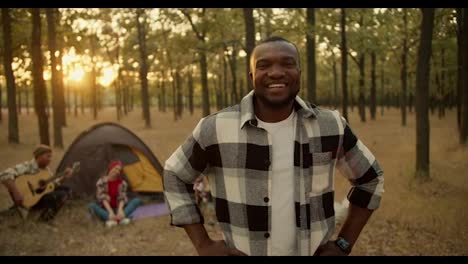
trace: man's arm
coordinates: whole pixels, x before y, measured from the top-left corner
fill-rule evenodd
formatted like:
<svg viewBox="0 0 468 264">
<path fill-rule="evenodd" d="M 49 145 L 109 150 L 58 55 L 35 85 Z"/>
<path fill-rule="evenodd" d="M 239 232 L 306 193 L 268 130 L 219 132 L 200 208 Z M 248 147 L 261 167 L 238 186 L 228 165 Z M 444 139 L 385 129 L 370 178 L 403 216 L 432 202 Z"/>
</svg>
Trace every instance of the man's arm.
<svg viewBox="0 0 468 264">
<path fill-rule="evenodd" d="M 343 175 L 351 182 L 352 187 L 347 197 L 350 202 L 347 217 L 343 224 L 338 236 L 344 238 L 350 245 L 350 249 L 352 249 L 365 225 L 366 225 L 374 210 L 378 208 L 380 204 L 381 197 L 383 193 L 383 171 L 374 156 L 366 146 L 358 139 L 349 126 L 346 121 L 342 118 L 344 133 L 342 147 L 339 155 L 338 168 Z M 340 254 L 338 246 L 333 243 L 330 243 L 321 249 L 323 255 L 334 255 L 333 252 Z"/>
<path fill-rule="evenodd" d="M 208 235 L 205 228 L 202 224 L 199 223 L 195 224 L 188 224 L 183 226 L 187 234 L 191 240 L 197 251 L 200 256 L 214 256 L 218 255 L 231 256 L 246 256 L 246 254 L 236 249 L 232 248 L 227 248 L 224 241 L 221 240 L 217 241 L 212 240 Z"/>
<path fill-rule="evenodd" d="M 367 223 L 374 210 L 370 210 L 366 208 L 362 208 L 351 203 L 350 203 L 347 217 L 338 235 L 338 236 L 343 238 L 350 243 L 351 247 L 355 244 L 362 230 Z"/>
<path fill-rule="evenodd" d="M 35 171 L 30 161 L 27 161 L 6 170 L 0 173 L 0 180 L 8 190 L 12 197 L 12 198 L 16 205 L 22 205 L 23 195 L 19 191 L 15 183 L 15 179 L 20 176 L 27 174 L 33 174 Z"/>
<path fill-rule="evenodd" d="M 205 169 L 208 165 L 208 157 L 200 133 L 204 118 L 202 119 L 194 130 L 192 134 L 171 156 L 166 162 L 165 165 L 163 178 L 164 182 L 164 193 L 166 202 L 171 212 L 171 225 L 183 227 L 194 245 L 199 255 L 232 255 L 241 254 L 236 250 L 227 248 L 224 241 L 214 241 L 210 239 L 203 225 L 204 219 L 196 203 L 194 192 L 193 183 Z"/>
</svg>

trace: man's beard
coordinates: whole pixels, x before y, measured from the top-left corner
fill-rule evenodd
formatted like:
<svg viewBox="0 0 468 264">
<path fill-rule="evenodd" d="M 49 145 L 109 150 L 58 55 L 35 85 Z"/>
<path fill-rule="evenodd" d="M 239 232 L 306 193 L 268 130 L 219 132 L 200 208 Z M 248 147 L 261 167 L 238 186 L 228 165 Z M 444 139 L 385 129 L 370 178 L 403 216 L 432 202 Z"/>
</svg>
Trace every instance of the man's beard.
<svg viewBox="0 0 468 264">
<path fill-rule="evenodd" d="M 288 97 L 280 101 L 273 101 L 269 99 L 263 94 L 255 94 L 255 97 L 260 101 L 266 106 L 272 109 L 279 109 L 289 105 L 289 104 L 295 100 L 295 98 L 299 92 L 299 88 L 297 91 L 289 94 L 288 93 Z"/>
</svg>

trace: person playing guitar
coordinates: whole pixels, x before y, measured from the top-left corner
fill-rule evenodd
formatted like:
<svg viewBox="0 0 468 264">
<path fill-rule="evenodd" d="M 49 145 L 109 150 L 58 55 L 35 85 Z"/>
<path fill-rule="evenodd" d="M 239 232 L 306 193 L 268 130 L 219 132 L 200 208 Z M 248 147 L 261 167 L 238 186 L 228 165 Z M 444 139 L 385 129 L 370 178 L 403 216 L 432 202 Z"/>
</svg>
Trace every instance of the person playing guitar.
<svg viewBox="0 0 468 264">
<path fill-rule="evenodd" d="M 49 167 L 52 157 L 52 149 L 46 145 L 38 145 L 33 153 L 34 158 L 0 172 L 0 182 L 2 182 L 8 190 L 17 209 L 26 208 L 40 211 L 39 221 L 47 222 L 53 219 L 65 202 L 70 196 L 70 188 L 65 186 L 61 186 L 61 184 L 66 178 L 70 178 L 74 171 L 70 168 L 65 169 L 62 176 L 55 179 L 53 183 L 53 189 L 42 196 L 38 202 L 29 208 L 23 204 L 25 194 L 20 191 L 15 182 L 18 177 L 25 175 L 33 175 L 45 170 L 46 170 L 51 177 L 52 173 Z M 25 211 L 22 209 L 20 213 Z M 40 195 L 39 190 L 38 193 Z"/>
</svg>

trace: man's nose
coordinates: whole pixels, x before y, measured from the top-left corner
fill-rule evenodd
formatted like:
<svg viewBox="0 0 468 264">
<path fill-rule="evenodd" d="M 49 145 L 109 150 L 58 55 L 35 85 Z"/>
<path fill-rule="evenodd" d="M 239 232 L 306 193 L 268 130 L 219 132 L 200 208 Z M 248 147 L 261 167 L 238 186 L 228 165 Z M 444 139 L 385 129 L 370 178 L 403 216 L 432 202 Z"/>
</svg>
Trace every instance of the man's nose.
<svg viewBox="0 0 468 264">
<path fill-rule="evenodd" d="M 285 72 L 282 66 L 280 65 L 272 65 L 269 72 L 268 73 L 268 77 L 273 78 L 281 78 L 285 76 Z"/>
</svg>

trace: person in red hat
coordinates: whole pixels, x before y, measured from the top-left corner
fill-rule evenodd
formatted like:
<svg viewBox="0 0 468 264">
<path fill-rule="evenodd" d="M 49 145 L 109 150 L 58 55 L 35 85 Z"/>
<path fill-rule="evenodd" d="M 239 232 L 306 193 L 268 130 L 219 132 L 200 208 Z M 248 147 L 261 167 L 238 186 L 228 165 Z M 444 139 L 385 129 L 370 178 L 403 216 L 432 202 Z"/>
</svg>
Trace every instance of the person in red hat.
<svg viewBox="0 0 468 264">
<path fill-rule="evenodd" d="M 96 184 L 97 189 L 96 192 L 97 202 L 90 203 L 88 207 L 91 213 L 97 216 L 104 221 L 107 227 L 111 227 L 118 224 L 123 225 L 129 224 L 131 221 L 129 217 L 132 212 L 143 203 L 139 198 L 134 198 L 129 201 L 127 195 L 128 184 L 121 176 L 123 165 L 121 161 L 117 160 L 110 163 L 108 166 L 107 174 L 99 179 Z"/>
</svg>

